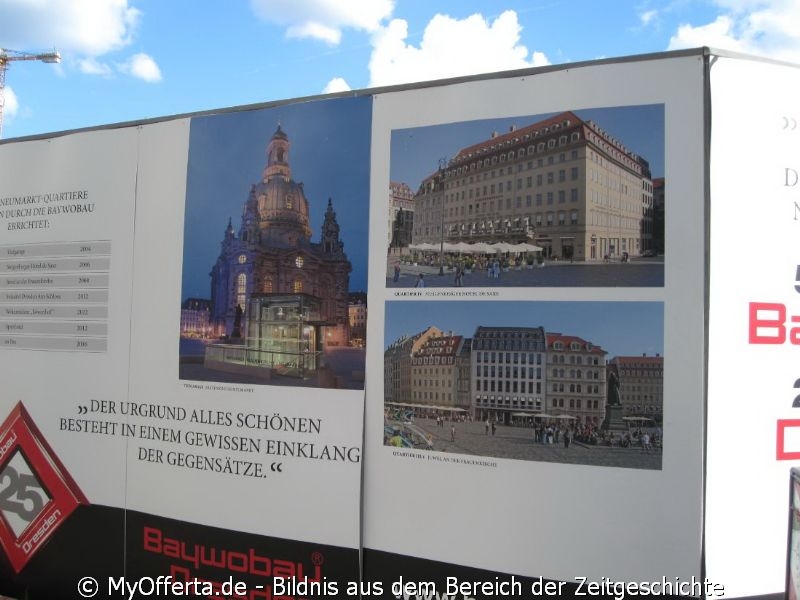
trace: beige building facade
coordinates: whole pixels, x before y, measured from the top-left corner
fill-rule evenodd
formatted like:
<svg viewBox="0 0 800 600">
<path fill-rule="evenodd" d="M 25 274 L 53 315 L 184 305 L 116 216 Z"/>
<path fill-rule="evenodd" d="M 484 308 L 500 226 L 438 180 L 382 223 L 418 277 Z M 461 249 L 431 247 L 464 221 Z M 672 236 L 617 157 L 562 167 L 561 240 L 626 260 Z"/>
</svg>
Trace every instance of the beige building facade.
<svg viewBox="0 0 800 600">
<path fill-rule="evenodd" d="M 458 151 L 455 156 L 422 182 L 414 198 L 415 211 L 413 233 L 413 243 L 468 242 L 531 242 L 542 247 L 545 257 L 572 260 L 601 261 L 641 255 L 652 243 L 653 186 L 648 161 L 633 153 L 594 122 L 582 119 L 572 112 L 566 112 L 519 129 L 513 127 L 504 134 L 493 133 L 488 139 Z"/>
<path fill-rule="evenodd" d="M 438 328 L 431 326 L 425 330 L 412 336 L 406 336 L 394 341 L 384 352 L 384 402 L 389 403 L 412 403 L 412 378 L 411 359 L 425 344 L 431 337 L 444 335 Z"/>
<path fill-rule="evenodd" d="M 460 409 L 467 413 L 470 407 L 469 388 L 469 376 L 465 377 L 469 367 L 469 341 L 459 335 L 444 334 L 430 337 L 411 357 L 411 403 L 428 406 L 435 410 L 444 409 Z"/>
<path fill-rule="evenodd" d="M 581 423 L 588 423 L 599 425 L 604 420 L 607 397 L 606 353 L 602 348 L 579 337 L 557 333 L 547 333 L 548 368 L 547 413 L 554 415 L 567 415 L 576 419 Z"/>
</svg>

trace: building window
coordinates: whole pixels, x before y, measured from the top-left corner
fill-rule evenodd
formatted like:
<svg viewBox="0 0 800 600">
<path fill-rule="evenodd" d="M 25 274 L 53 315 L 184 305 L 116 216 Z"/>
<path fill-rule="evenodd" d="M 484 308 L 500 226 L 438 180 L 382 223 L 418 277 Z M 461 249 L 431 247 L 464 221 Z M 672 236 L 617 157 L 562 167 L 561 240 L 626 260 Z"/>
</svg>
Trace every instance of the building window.
<svg viewBox="0 0 800 600">
<path fill-rule="evenodd" d="M 236 303 L 243 308 L 245 307 L 246 297 L 246 293 L 247 277 L 245 273 L 238 273 L 236 281 Z"/>
<path fill-rule="evenodd" d="M 293 292 L 296 293 L 303 293 L 303 281 L 299 279 L 295 279 L 293 283 Z"/>
</svg>

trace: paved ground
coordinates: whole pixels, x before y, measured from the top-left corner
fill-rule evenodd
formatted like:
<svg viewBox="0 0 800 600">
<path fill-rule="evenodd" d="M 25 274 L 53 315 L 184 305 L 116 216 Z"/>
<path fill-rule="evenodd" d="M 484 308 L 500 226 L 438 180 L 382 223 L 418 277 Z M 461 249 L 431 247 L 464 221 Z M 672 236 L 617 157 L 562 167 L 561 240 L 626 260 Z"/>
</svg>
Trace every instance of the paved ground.
<svg viewBox="0 0 800 600">
<path fill-rule="evenodd" d="M 476 272 L 464 276 L 462 283 L 463 287 L 662 287 L 664 283 L 664 268 L 663 257 L 634 259 L 630 262 L 588 263 L 548 262 L 542 267 L 514 269 L 501 273 L 499 278 L 488 278 L 486 271 Z M 440 276 L 438 266 L 415 265 L 406 263 L 402 264 L 399 281 L 395 282 L 393 276 L 394 265 L 397 261 L 396 257 L 390 255 L 387 259 L 386 278 L 386 286 L 390 288 L 407 288 L 415 286 L 420 273 L 424 273 L 425 287 L 455 287 L 455 271 L 446 271 Z"/>
<path fill-rule="evenodd" d="M 202 354 L 184 354 L 181 358 L 179 366 L 179 378 L 183 380 L 206 381 L 248 384 L 331 388 L 348 389 L 364 389 L 365 353 L 363 348 L 342 348 L 328 348 L 322 355 L 323 367 L 316 373 L 312 373 L 305 379 L 293 377 L 274 375 L 269 380 L 251 375 L 235 374 L 204 368 Z"/>
<path fill-rule="evenodd" d="M 562 444 L 544 445 L 533 441 L 533 429 L 499 425 L 494 436 L 485 434 L 485 422 L 445 422 L 443 427 L 437 427 L 435 419 L 416 418 L 413 425 L 432 435 L 434 450 L 489 457 L 551 462 L 643 469 L 662 469 L 662 454 L 660 449 L 646 454 L 639 447 L 633 448 L 601 447 L 572 443 L 568 449 Z M 451 441 L 451 425 L 456 427 L 455 442 Z"/>
</svg>

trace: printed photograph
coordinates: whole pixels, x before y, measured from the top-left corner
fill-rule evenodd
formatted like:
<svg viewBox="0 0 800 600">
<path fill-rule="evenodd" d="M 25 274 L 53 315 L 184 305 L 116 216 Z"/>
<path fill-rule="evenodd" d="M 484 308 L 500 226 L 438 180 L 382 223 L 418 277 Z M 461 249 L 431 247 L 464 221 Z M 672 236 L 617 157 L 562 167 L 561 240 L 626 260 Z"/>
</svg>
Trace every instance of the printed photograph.
<svg viewBox="0 0 800 600">
<path fill-rule="evenodd" d="M 664 147 L 664 107 L 660 104 L 567 111 L 556 113 L 453 123 L 392 131 L 391 141 L 389 205 L 387 213 L 387 287 L 487 287 L 491 286 L 538 287 L 662 287 L 664 282 Z"/>
<path fill-rule="evenodd" d="M 350 389 L 363 389 L 365 364 L 371 107 L 370 98 L 345 98 L 194 118 L 191 124 L 186 203 L 180 325 L 180 379 Z"/>
<path fill-rule="evenodd" d="M 395 301 L 386 303 L 384 366 L 384 444 L 390 447 L 521 460 L 658 470 L 662 469 L 664 407 L 663 302 L 617 302 Z"/>
</svg>

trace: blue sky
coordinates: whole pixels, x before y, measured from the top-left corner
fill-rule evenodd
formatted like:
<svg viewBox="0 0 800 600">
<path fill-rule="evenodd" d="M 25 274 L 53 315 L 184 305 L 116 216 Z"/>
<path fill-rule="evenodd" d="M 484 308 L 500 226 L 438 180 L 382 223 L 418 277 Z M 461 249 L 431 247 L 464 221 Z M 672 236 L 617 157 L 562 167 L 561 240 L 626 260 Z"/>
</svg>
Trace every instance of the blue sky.
<svg viewBox="0 0 800 600">
<path fill-rule="evenodd" d="M 800 62 L 800 2 L 793 0 L 641 0 L 630 2 L 583 0 L 523 0 L 422 2 L 418 0 L 233 0 L 226 2 L 187 0 L 0 0 L 0 48 L 33 53 L 57 49 L 63 57 L 60 65 L 13 61 L 6 78 L 3 138 L 8 138 L 338 91 L 524 67 L 607 58 L 705 45 Z"/>
<path fill-rule="evenodd" d="M 608 351 L 608 357 L 664 354 L 663 347 L 664 320 L 662 302 L 581 302 L 455 301 L 395 301 L 386 303 L 384 343 L 386 347 L 404 335 L 414 335 L 432 325 L 446 332 L 471 337 L 477 326 L 528 327 L 544 327 L 546 332 L 578 336 Z"/>
</svg>

